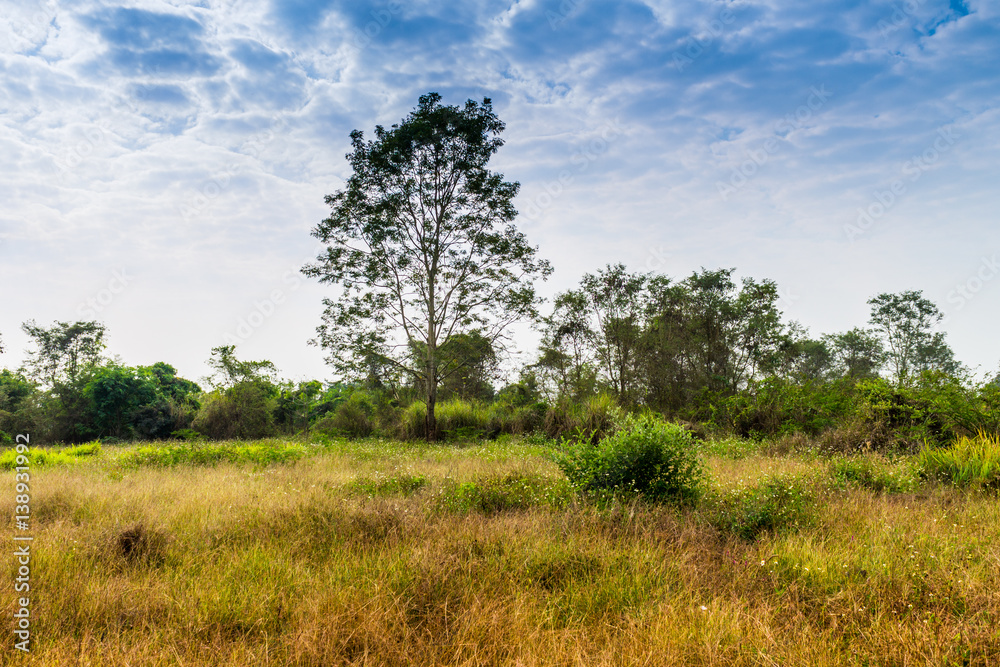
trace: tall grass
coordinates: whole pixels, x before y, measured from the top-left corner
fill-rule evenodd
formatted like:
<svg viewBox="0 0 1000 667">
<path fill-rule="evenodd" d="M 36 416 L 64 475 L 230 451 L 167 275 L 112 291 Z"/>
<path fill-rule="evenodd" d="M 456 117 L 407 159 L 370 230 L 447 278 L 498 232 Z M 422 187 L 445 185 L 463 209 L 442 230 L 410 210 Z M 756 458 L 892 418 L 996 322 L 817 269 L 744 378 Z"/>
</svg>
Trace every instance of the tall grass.
<svg viewBox="0 0 1000 667">
<path fill-rule="evenodd" d="M 7 644 L 0 662 L 14 666 L 243 665 L 634 665 L 993 665 L 1000 659 L 998 572 L 994 545 L 1000 542 L 1000 507 L 994 498 L 943 485 L 931 485 L 912 495 L 896 496 L 852 486 L 845 491 L 802 478 L 796 488 L 808 493 L 808 521 L 789 521 L 745 539 L 708 521 L 711 505 L 692 508 L 625 503 L 602 509 L 578 501 L 551 505 L 522 489 L 558 484 L 558 470 L 541 448 L 483 443 L 467 447 L 367 440 L 340 441 L 316 455 L 262 469 L 221 461 L 213 466 L 172 465 L 128 468 L 123 478 L 106 475 L 106 463 L 43 467 L 33 472 L 32 654 L 19 656 Z M 742 459 L 712 458 L 712 492 L 724 497 L 763 494 L 777 481 L 760 471 L 788 467 L 789 459 L 756 455 Z M 360 477 L 376 480 L 404 474 L 425 479 L 416 493 L 363 494 L 349 484 Z M 465 486 L 464 505 L 442 509 L 442 496 Z M 14 494 L 0 495 L 0 514 L 14 514 Z M 18 566 L 9 549 L 0 566 L 13 574 Z M 16 602 L 5 595 L 0 612 L 10 619 Z M 795 462 L 825 475 L 826 461 Z"/>
<path fill-rule="evenodd" d="M 976 486 L 1000 490 L 1000 436 L 981 432 L 976 437 L 959 437 L 950 448 L 925 447 L 920 453 L 918 460 L 925 476 L 949 482 L 962 487 Z"/>
</svg>

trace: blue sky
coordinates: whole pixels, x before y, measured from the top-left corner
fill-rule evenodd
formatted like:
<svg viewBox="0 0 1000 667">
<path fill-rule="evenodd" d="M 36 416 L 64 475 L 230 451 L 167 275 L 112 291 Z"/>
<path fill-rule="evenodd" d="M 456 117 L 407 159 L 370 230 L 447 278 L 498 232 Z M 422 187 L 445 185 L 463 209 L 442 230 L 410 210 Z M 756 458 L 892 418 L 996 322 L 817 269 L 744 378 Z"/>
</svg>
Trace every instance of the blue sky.
<svg viewBox="0 0 1000 667">
<path fill-rule="evenodd" d="M 784 314 L 819 335 L 866 324 L 869 297 L 884 291 L 923 290 L 948 316 L 943 328 L 961 361 L 985 371 L 998 367 L 1000 312 L 1000 110 L 1000 4 L 983 0 L 823 1 L 469 2 L 141 2 L 117 4 L 70 0 L 18 4 L 5 9 L 0 27 L 0 332 L 8 348 L 0 364 L 16 368 L 28 342 L 18 328 L 23 321 L 99 319 L 109 326 L 109 351 L 131 365 L 166 360 L 188 377 L 201 378 L 212 346 L 237 341 L 240 357 L 273 360 L 286 378 L 329 377 L 320 351 L 308 345 L 330 291 L 296 272 L 319 249 L 308 233 L 328 212 L 322 198 L 344 184 L 350 131 L 400 121 L 416 104 L 419 94 L 437 90 L 452 105 L 489 96 L 508 129 L 494 167 L 522 185 L 520 226 L 557 270 L 542 291 L 548 295 L 576 285 L 582 274 L 610 263 L 681 277 L 699 268 L 736 267 L 739 275 L 777 280 Z M 534 338 L 525 335 L 521 348 L 530 356 Z"/>
</svg>

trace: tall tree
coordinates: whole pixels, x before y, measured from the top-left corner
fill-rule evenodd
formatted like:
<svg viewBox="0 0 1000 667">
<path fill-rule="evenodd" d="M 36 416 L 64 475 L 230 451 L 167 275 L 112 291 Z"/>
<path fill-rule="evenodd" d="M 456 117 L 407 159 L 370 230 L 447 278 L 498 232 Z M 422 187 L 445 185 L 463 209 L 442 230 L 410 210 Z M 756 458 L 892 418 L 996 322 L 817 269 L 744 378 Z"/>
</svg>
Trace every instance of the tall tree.
<svg viewBox="0 0 1000 667">
<path fill-rule="evenodd" d="M 835 372 L 841 376 L 852 379 L 868 378 L 877 376 L 886 359 L 884 348 L 880 338 L 870 330 L 857 327 L 842 333 L 824 335 L 822 339 L 830 350 L 834 360 Z"/>
<path fill-rule="evenodd" d="M 352 373 L 371 365 L 372 358 L 394 365 L 425 387 L 427 438 L 437 438 L 435 407 L 441 375 L 439 349 L 458 333 L 476 333 L 498 348 L 509 325 L 522 318 L 536 319 L 538 301 L 532 279 L 546 276 L 552 271 L 513 223 L 517 213 L 512 203 L 520 186 L 486 167 L 503 142 L 499 136 L 504 128 L 487 98 L 480 104 L 469 99 L 464 108 L 442 105 L 440 94 L 421 95 L 417 108 L 390 130 L 376 125 L 374 140 L 365 140 L 362 131 L 351 132 L 352 152 L 346 155 L 353 172 L 343 189 L 325 199 L 333 212 L 312 231 L 328 247 L 315 264 L 303 268 L 305 274 L 342 287 L 341 298 L 324 300 L 324 320 L 318 331 L 318 341 L 329 353 L 328 360 L 339 372 Z M 411 363 L 414 348 L 424 351 L 419 363 Z"/>
<path fill-rule="evenodd" d="M 944 338 L 944 334 L 932 330 L 943 319 L 943 315 L 934 303 L 922 296 L 922 291 L 905 291 L 897 294 L 885 293 L 880 294 L 867 301 L 871 308 L 870 323 L 881 336 L 887 347 L 887 356 L 897 383 L 902 384 L 914 373 L 924 370 L 936 369 L 951 373 L 959 369 L 953 353 Z"/>
<path fill-rule="evenodd" d="M 97 364 L 105 347 L 104 337 L 106 332 L 105 326 L 95 321 L 67 323 L 58 321 L 48 328 L 37 325 L 32 319 L 22 325 L 22 329 L 33 339 L 36 349 L 29 353 L 24 365 L 37 380 L 52 387 L 60 383 L 72 385 L 76 384 L 82 371 Z"/>
<path fill-rule="evenodd" d="M 642 338 L 645 292 L 648 279 L 646 275 L 629 273 L 623 264 L 608 266 L 594 274 L 585 274 L 581 282 L 581 291 L 589 297 L 592 311 L 595 317 L 596 351 L 608 380 L 622 402 L 630 402 L 638 397 L 642 383 L 638 372 L 639 354 Z"/>
<path fill-rule="evenodd" d="M 594 393 L 596 386 L 596 371 L 594 367 L 594 357 L 595 333 L 591 325 L 590 301 L 584 290 L 569 290 L 555 296 L 552 314 L 543 320 L 545 324 L 537 367 L 554 387 L 556 396 L 579 400 Z"/>
</svg>

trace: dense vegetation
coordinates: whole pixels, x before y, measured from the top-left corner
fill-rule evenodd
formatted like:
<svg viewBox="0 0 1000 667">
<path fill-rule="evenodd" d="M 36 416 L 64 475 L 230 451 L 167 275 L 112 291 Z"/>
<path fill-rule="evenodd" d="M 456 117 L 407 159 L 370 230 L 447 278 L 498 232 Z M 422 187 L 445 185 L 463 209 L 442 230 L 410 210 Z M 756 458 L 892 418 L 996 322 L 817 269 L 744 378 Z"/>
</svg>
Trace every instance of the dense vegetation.
<svg viewBox="0 0 1000 667">
<path fill-rule="evenodd" d="M 934 326 L 941 313 L 917 292 L 873 297 L 871 327 L 811 338 L 797 324 L 782 322 L 774 283 L 747 279 L 737 288 L 729 270 L 700 272 L 676 283 L 665 276 L 630 274 L 619 265 L 583 278 L 580 289 L 557 295 L 535 361 L 520 369 L 518 380 L 496 388 L 500 355 L 483 336 L 455 335 L 437 356 L 458 369 L 440 383 L 436 419 L 439 438 L 456 439 L 537 433 L 557 438 L 587 432 L 603 438 L 618 411 L 655 413 L 683 424 L 697 436 L 728 434 L 749 438 L 804 438 L 823 450 L 915 451 L 925 443 L 946 446 L 957 438 L 1000 431 L 1000 380 L 980 379 L 956 362 L 943 336 Z M 335 384 L 281 382 L 272 362 L 239 360 L 233 345 L 214 348 L 208 363 L 215 373 L 200 384 L 177 376 L 175 369 L 164 361 L 147 367 L 127 367 L 104 357 L 106 329 L 97 322 L 54 323 L 46 328 L 29 321 L 23 328 L 35 341 L 21 370 L 0 369 L 0 440 L 8 441 L 14 433 L 30 432 L 35 443 L 207 438 L 222 439 L 304 434 L 427 438 L 426 405 L 420 380 L 378 365 Z"/>
</svg>

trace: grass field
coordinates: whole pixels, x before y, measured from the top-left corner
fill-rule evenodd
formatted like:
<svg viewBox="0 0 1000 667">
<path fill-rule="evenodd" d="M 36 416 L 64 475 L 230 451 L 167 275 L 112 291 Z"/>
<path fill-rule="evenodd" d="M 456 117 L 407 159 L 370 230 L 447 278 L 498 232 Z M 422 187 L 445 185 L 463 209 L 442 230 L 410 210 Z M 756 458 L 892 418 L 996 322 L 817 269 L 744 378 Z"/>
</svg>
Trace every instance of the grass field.
<svg viewBox="0 0 1000 667">
<path fill-rule="evenodd" d="M 703 446 L 709 483 L 699 503 L 678 508 L 630 502 L 596 506 L 577 497 L 552 460 L 550 444 L 506 439 L 501 442 L 429 445 L 383 441 L 225 443 L 173 449 L 156 444 L 65 453 L 32 466 L 31 655 L 20 655 L 9 632 L 0 654 L 4 665 L 443 665 L 994 665 L 1000 663 L 1000 507 L 995 493 L 922 479 L 914 458 L 829 458 L 732 441 Z M 13 471 L 5 471 L 0 506 L 5 517 L 15 513 Z M 13 584 L 5 584 L 4 617 L 14 614 Z M 3 565 L 12 582 L 19 566 L 6 548 Z"/>
</svg>

